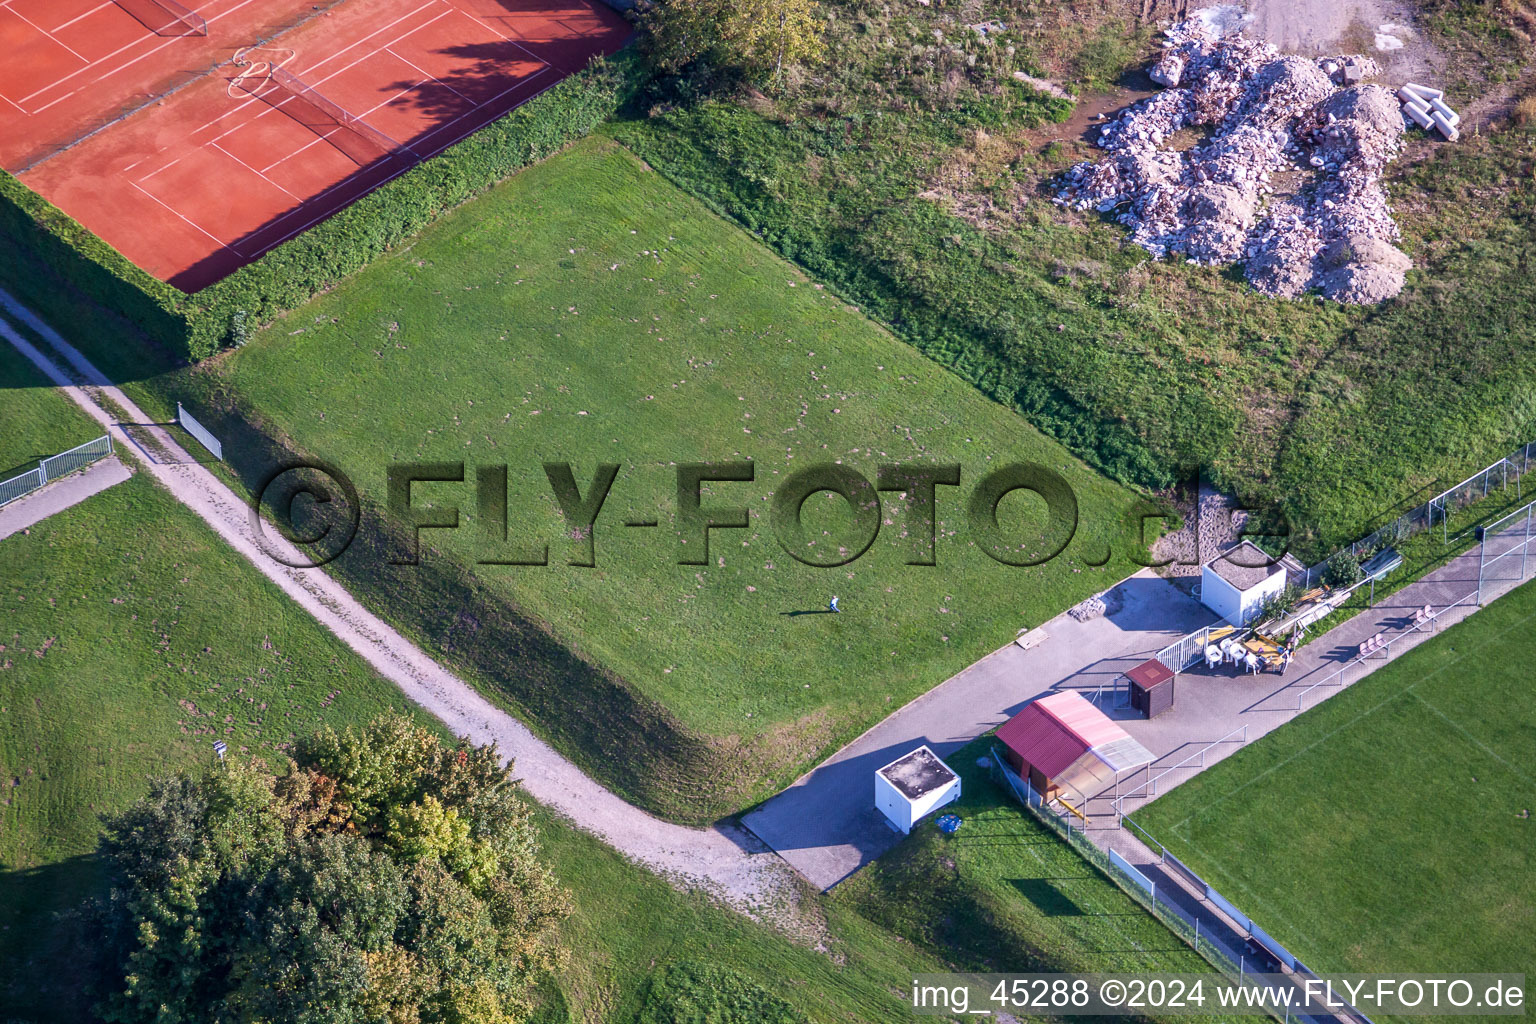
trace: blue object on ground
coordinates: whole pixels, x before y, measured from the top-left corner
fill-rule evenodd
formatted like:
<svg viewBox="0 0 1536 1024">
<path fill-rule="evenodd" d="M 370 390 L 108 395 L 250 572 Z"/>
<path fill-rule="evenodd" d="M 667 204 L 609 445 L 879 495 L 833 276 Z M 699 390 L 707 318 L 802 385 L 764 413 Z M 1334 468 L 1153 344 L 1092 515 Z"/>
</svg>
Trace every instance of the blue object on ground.
<svg viewBox="0 0 1536 1024">
<path fill-rule="evenodd" d="M 952 813 L 947 813 L 938 818 L 936 823 L 941 832 L 948 834 L 953 834 L 960 828 L 963 822 L 959 816 Z"/>
</svg>

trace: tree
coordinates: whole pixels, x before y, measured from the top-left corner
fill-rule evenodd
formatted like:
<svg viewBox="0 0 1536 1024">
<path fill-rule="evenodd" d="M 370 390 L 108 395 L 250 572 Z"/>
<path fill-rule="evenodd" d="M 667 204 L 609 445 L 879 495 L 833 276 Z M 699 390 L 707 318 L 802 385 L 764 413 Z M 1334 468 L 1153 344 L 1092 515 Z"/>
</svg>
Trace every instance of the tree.
<svg viewBox="0 0 1536 1024">
<path fill-rule="evenodd" d="M 539 859 L 534 826 L 494 746 L 447 745 L 405 716 L 388 716 L 357 732 L 323 731 L 299 743 L 294 758 L 275 772 L 260 759 L 223 761 L 202 772 L 154 780 L 148 796 L 108 822 L 101 848 L 115 881 L 105 912 L 108 944 L 122 970 L 98 1010 L 107 1021 L 167 1024 L 362 1024 L 515 1024 L 527 1017 L 530 986 L 562 960 L 552 929 L 569 911 L 568 897 Z"/>
<path fill-rule="evenodd" d="M 642 23 L 647 31 L 646 51 L 657 68 L 669 74 L 680 74 L 700 62 L 760 80 L 771 77 L 774 85 L 780 84 L 785 66 L 819 60 L 825 51 L 816 0 L 653 0 L 642 7 Z"/>
</svg>

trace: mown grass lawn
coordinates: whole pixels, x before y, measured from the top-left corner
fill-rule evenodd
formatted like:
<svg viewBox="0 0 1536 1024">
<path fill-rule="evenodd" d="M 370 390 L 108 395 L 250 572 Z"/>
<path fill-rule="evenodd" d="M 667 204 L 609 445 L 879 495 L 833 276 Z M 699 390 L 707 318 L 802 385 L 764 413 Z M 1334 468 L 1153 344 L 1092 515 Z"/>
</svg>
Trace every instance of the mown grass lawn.
<svg viewBox="0 0 1536 1024">
<path fill-rule="evenodd" d="M 146 778 L 212 758 L 212 742 L 223 739 L 232 753 L 272 753 L 292 737 L 321 725 L 364 721 L 404 698 L 221 544 L 202 524 L 142 475 L 137 476 L 0 543 L 0 998 L 9 1018 L 84 1020 L 68 944 L 74 938 L 51 917 L 98 891 L 102 880 L 94 854 L 100 815 L 120 810 L 144 791 Z"/>
<path fill-rule="evenodd" d="M 35 466 L 38 459 L 60 453 L 101 435 L 102 431 L 67 397 L 51 387 L 41 373 L 12 346 L 0 340 L 0 480 L 8 479 Z"/>
<path fill-rule="evenodd" d="M 1017 417 L 893 338 L 608 141 L 592 139 L 520 175 L 426 231 L 418 241 L 263 331 L 245 347 L 191 375 L 208 402 L 235 401 L 266 433 L 348 472 L 368 503 L 384 504 L 386 467 L 399 462 L 465 462 L 465 483 L 419 483 L 412 491 L 419 506 L 459 508 L 461 529 L 423 533 L 426 563 L 465 565 L 485 591 L 513 602 L 570 648 L 614 673 L 696 735 L 750 744 L 769 767 L 754 776 L 759 796 L 768 771 L 781 779 L 991 649 L 1133 571 L 1124 520 L 1136 497 L 1091 471 Z M 936 566 L 908 565 L 916 542 L 902 502 L 886 493 L 879 538 L 863 557 L 836 569 L 803 566 L 782 548 L 768 522 L 771 495 L 798 468 L 839 463 L 874 479 L 882 463 L 959 463 L 962 486 L 939 488 Z M 1034 568 L 1008 567 L 983 554 L 963 512 L 978 481 L 997 466 L 1036 462 L 1061 475 L 1077 496 L 1077 533 L 1060 557 Z M 707 565 L 677 564 L 684 547 L 674 532 L 679 462 L 751 459 L 755 481 L 705 484 L 704 505 L 749 508 L 749 527 L 712 532 Z M 600 462 L 621 466 L 595 531 L 595 568 L 569 565 L 585 549 L 560 516 L 542 463 L 568 461 L 584 495 Z M 477 471 L 507 466 L 510 544 L 487 540 L 477 511 Z M 1001 503 L 1003 529 L 1035 553 L 1048 517 L 1041 499 L 1019 491 Z M 805 505 L 811 538 L 826 549 L 848 535 L 849 513 L 825 493 Z M 522 541 L 548 547 L 549 566 L 474 565 Z M 423 568 L 376 566 L 368 571 L 379 592 L 408 587 Z M 485 619 L 489 612 L 467 605 L 448 612 Z M 621 525 L 632 518 L 657 520 L 654 530 Z M 835 593 L 843 614 L 821 614 Z"/>
<path fill-rule="evenodd" d="M 0 544 L 0 844 L 0 1000 L 8 1020 L 71 1023 L 92 1020 L 83 984 L 81 947 L 90 941 L 64 913 L 103 891 L 95 849 L 101 815 L 121 809 L 144 791 L 146 778 L 211 759 L 211 742 L 222 737 L 235 757 L 277 754 L 276 747 L 319 725 L 361 723 L 391 705 L 412 710 L 391 687 L 216 540 L 194 517 L 141 475 Z M 910 972 L 940 970 L 957 961 L 907 928 L 914 916 L 902 891 L 863 890 L 854 900 L 806 894 L 798 931 L 790 937 L 713 904 L 703 894 L 680 892 L 552 814 L 540 812 L 545 855 L 573 896 L 574 911 L 563 930 L 571 964 L 547 985 L 537 1021 L 631 1021 L 654 1004 L 652 975 L 674 965 L 705 965 L 781 999 L 812 1022 L 897 1020 Z M 1066 849 L 993 795 L 985 827 L 1035 835 L 1026 846 L 997 852 L 1001 874 L 1069 890 L 1114 930 L 1159 951 L 1176 942 L 1139 911 Z M 1108 933 L 1089 928 L 1062 929 L 1024 904 L 1011 921 L 1006 966 L 1017 969 L 1126 961 L 1102 954 Z M 922 874 L 936 868 L 943 850 L 918 836 L 900 869 Z M 965 807 L 984 816 L 973 795 Z"/>
<path fill-rule="evenodd" d="M 1536 713 L 1530 699 L 1530 666 L 1536 652 L 1536 588 L 1527 584 L 1136 813 L 1137 821 L 1318 972 L 1536 971 Z"/>
</svg>

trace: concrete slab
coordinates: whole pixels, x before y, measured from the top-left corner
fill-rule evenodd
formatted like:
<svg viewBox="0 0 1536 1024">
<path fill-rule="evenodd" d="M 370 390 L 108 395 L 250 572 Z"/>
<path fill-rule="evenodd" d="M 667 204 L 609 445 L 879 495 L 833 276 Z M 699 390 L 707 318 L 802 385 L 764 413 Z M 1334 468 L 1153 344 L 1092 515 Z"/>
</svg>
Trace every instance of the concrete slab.
<svg viewBox="0 0 1536 1024">
<path fill-rule="evenodd" d="M 108 456 L 83 470 L 51 483 L 28 495 L 0 508 L 0 539 L 6 538 L 129 478 L 131 474 L 127 467 L 114 456 Z"/>
<path fill-rule="evenodd" d="M 1114 586 L 1106 597 L 1119 608 L 1106 617 L 1080 623 L 1064 613 L 1045 625 L 1049 640 L 1027 652 L 1010 643 L 900 709 L 789 787 L 744 816 L 742 822 L 818 888 L 829 889 L 893 846 L 901 837 L 872 806 L 873 772 L 926 742 L 942 758 L 1003 722 L 1036 696 L 1066 687 L 1078 689 L 1105 708 L 1118 702 L 1111 689 L 1122 673 L 1177 638 L 1216 620 L 1214 615 L 1175 586 L 1145 570 Z"/>
</svg>

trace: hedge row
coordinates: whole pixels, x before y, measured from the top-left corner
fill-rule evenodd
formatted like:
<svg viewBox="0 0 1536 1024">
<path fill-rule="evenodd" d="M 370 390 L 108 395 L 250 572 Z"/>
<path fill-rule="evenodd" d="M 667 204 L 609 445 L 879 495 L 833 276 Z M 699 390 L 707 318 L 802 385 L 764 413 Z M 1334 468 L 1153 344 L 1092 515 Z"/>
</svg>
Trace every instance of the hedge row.
<svg viewBox="0 0 1536 1024">
<path fill-rule="evenodd" d="M 208 357 L 225 344 L 330 287 L 430 224 L 435 218 L 521 168 L 590 133 L 618 110 L 625 98 L 630 57 L 627 50 L 615 59 L 597 61 L 432 159 L 426 161 L 224 279 L 190 295 L 152 277 L 16 179 L 0 171 L 0 241 L 9 251 L 0 268 L 0 280 L 26 297 L 40 289 L 68 288 L 74 295 L 118 313 L 169 350 L 194 360 Z"/>
<path fill-rule="evenodd" d="M 188 323 L 184 308 L 188 296 L 177 289 L 152 277 L 88 230 L 6 172 L 0 170 L 0 245 L 6 250 L 0 260 L 0 283 L 24 301 L 37 302 L 39 294 L 63 288 L 76 300 L 92 301 L 121 315 L 153 339 L 174 351 L 187 351 Z"/>
</svg>

